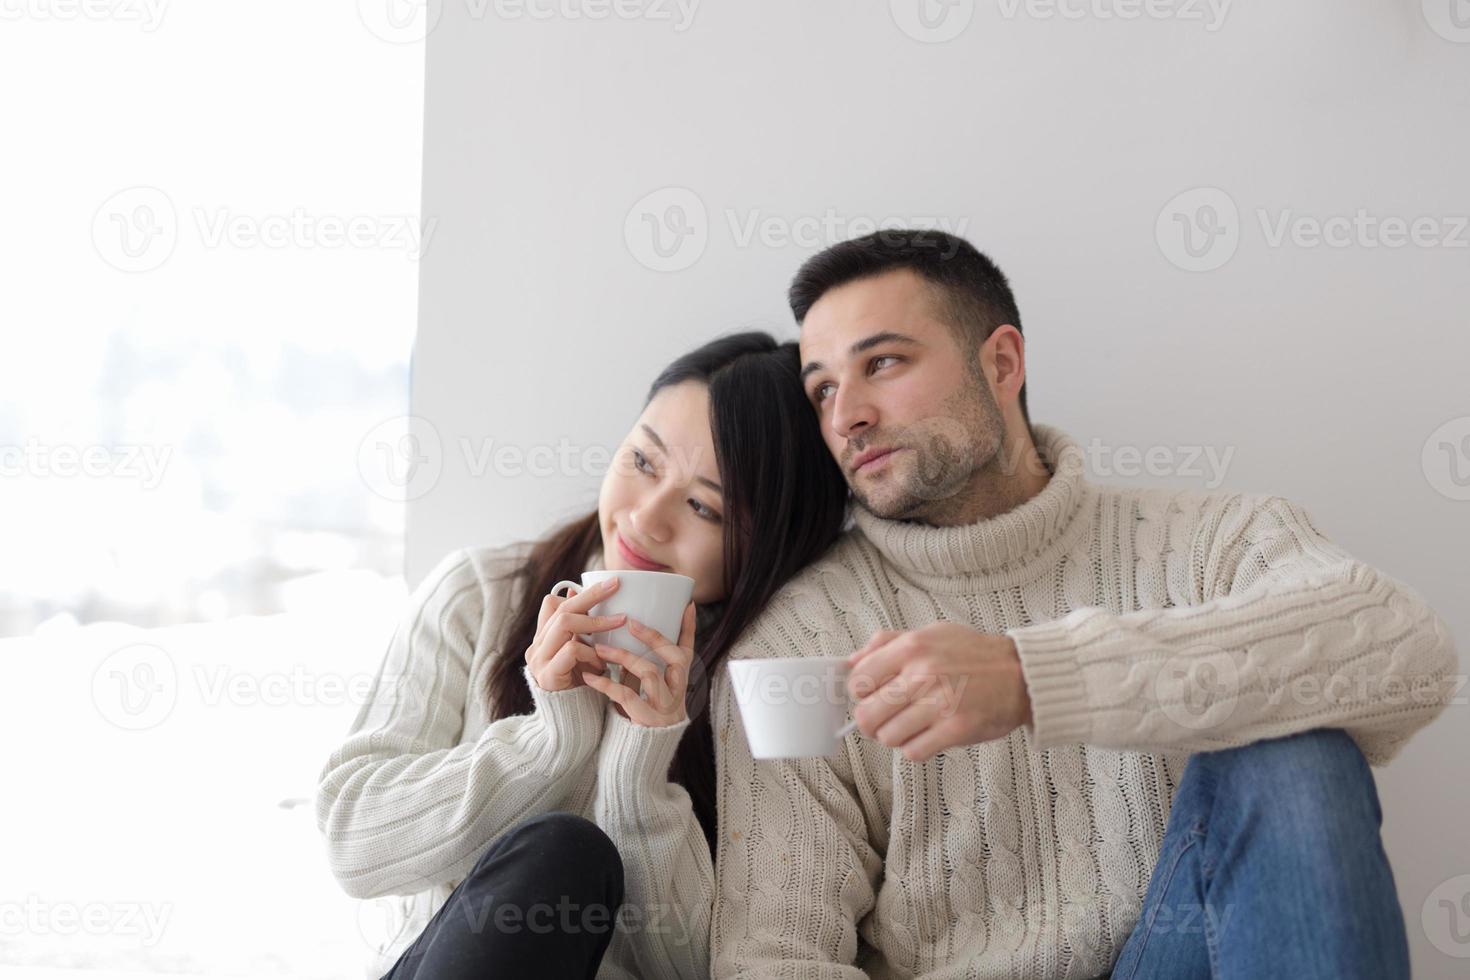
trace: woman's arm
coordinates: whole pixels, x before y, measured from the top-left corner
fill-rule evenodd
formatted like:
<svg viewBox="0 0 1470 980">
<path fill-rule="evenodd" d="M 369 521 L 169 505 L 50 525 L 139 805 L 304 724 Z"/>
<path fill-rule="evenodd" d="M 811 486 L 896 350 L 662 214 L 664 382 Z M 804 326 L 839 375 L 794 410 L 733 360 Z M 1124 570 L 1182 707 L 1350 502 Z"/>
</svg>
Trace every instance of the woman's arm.
<svg viewBox="0 0 1470 980">
<path fill-rule="evenodd" d="M 685 608 L 677 643 L 632 618 L 628 630 L 659 657 L 664 667 L 622 649 L 596 644 L 598 658 L 624 668 L 624 683 L 593 675 L 586 682 L 607 697 L 604 739 L 598 754 L 594 818 L 620 850 L 624 866 L 624 904 L 613 940 L 617 961 L 638 963 L 640 980 L 706 980 L 709 976 L 709 940 L 714 901 L 714 862 L 687 790 L 669 779 L 670 766 L 690 723 L 686 693 L 695 661 L 696 606 L 691 602 Z M 709 724 L 701 713 L 695 723 Z"/>
<path fill-rule="evenodd" d="M 314 800 L 318 828 L 325 835 L 332 872 L 348 894 L 359 899 L 413 892 L 466 875 L 492 839 L 522 817 L 555 809 L 580 781 L 593 779 L 592 763 L 601 738 L 605 698 L 584 686 L 557 692 L 543 692 L 523 666 L 522 671 L 535 703 L 533 713 L 496 720 L 473 742 L 461 742 L 467 698 L 484 696 L 468 689 L 471 676 L 484 676 L 480 659 L 522 653 L 490 649 L 514 602 L 509 583 L 496 580 L 518 556 L 501 552 L 483 560 L 463 548 L 443 558 L 415 592 L 390 644 L 371 692 L 342 745 L 333 752 L 322 769 Z"/>
<path fill-rule="evenodd" d="M 636 962 L 641 980 L 706 980 L 709 976 L 709 938 L 714 899 L 714 869 L 709 846 L 685 788 L 668 780 L 669 768 L 680 741 L 691 723 L 688 719 L 661 727 L 647 727 L 628 720 L 609 702 L 604 727 L 604 739 L 598 755 L 594 818 L 617 846 L 624 863 L 624 902 L 613 944 L 627 943 L 620 962 Z M 694 723 L 709 724 L 703 717 Z"/>
</svg>

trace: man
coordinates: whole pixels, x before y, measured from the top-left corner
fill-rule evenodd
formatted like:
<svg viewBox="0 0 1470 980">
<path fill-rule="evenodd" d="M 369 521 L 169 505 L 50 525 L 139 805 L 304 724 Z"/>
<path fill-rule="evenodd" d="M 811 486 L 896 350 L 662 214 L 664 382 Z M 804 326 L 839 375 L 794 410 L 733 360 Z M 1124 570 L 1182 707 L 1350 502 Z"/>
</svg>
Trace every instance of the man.
<svg viewBox="0 0 1470 980">
<path fill-rule="evenodd" d="M 780 593 L 732 654 L 737 658 L 852 654 L 855 731 L 834 758 L 753 761 L 725 672 L 713 688 L 721 823 L 713 951 L 716 978 L 1022 978 L 1153 977 L 1408 977 L 1407 943 L 1391 871 L 1379 838 L 1381 811 L 1369 765 L 1385 765 L 1450 700 L 1458 662 L 1447 627 L 1416 594 L 1347 554 L 1321 534 L 1303 509 L 1283 497 L 1105 487 L 1086 480 L 1077 442 L 1055 427 L 1030 424 L 1025 397 L 1025 354 L 1019 315 L 1005 276 L 967 242 L 935 232 L 884 231 L 829 248 L 803 265 L 789 291 L 801 335 L 803 385 L 854 496 L 854 528 Z"/>
</svg>

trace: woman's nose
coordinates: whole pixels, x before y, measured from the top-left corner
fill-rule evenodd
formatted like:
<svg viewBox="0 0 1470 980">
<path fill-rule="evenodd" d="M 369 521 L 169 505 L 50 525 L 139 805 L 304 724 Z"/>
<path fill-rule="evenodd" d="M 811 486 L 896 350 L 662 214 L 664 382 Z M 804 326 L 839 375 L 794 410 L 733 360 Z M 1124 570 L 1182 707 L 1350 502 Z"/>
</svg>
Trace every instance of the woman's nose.
<svg viewBox="0 0 1470 980">
<path fill-rule="evenodd" d="M 664 516 L 664 507 L 659 496 L 644 501 L 630 511 L 630 521 L 635 531 L 641 538 L 658 543 L 666 543 L 669 533 L 669 523 Z"/>
</svg>

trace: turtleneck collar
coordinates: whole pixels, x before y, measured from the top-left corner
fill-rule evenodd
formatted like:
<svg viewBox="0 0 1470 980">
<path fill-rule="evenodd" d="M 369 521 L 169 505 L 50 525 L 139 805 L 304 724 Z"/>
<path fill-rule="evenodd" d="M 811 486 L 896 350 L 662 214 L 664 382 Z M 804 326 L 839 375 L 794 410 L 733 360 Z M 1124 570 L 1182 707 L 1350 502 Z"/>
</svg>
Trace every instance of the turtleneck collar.
<svg viewBox="0 0 1470 980">
<path fill-rule="evenodd" d="M 993 587 L 1017 584 L 1029 566 L 1055 552 L 1086 522 L 1075 520 L 1093 489 L 1084 478 L 1083 451 L 1068 435 L 1051 425 L 1033 424 L 1037 452 L 1052 474 L 1040 493 L 1006 512 L 966 525 L 939 527 L 913 521 L 882 519 L 854 501 L 853 518 L 855 529 L 908 578 L 935 591 L 952 591 L 977 585 L 980 578 Z"/>
</svg>

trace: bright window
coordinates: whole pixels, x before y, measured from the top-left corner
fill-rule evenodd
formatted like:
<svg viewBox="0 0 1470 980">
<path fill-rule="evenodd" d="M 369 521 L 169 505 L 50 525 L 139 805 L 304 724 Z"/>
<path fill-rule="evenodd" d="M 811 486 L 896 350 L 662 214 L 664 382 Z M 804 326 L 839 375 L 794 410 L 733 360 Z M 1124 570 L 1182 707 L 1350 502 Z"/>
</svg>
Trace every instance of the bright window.
<svg viewBox="0 0 1470 980">
<path fill-rule="evenodd" d="M 1 851 L 0 977 L 161 976 L 355 977 L 385 927 L 374 904 L 348 900 L 331 879 L 308 802 L 320 768 L 355 716 L 404 602 L 401 501 L 372 461 L 384 433 L 406 414 L 418 275 L 423 45 L 390 36 L 357 4 L 175 4 L 167 0 L 108 0 L 95 4 L 19 0 L 0 9 L 0 81 L 4 81 L 0 324 L 0 702 L 13 778 Z"/>
</svg>

